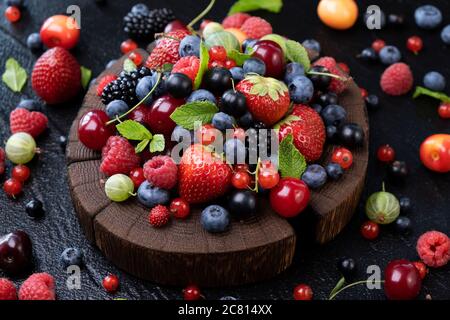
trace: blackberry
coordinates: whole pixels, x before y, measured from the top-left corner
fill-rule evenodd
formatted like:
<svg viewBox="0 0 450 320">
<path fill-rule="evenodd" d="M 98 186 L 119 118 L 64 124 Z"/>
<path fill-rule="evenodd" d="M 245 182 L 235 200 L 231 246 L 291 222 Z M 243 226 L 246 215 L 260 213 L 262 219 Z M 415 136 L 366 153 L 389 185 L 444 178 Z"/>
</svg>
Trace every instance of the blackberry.
<svg viewBox="0 0 450 320">
<path fill-rule="evenodd" d="M 155 33 L 159 33 L 163 32 L 166 25 L 176 19 L 173 12 L 171 9 L 163 8 L 161 9 L 156 9 L 148 11 L 144 10 L 133 10 L 126 15 L 123 19 L 124 27 L 124 31 L 132 38 L 138 40 L 152 40 Z"/>
<path fill-rule="evenodd" d="M 105 105 L 114 100 L 122 100 L 126 102 L 130 107 L 134 105 L 138 102 L 135 92 L 136 87 L 138 80 L 146 76 L 151 75 L 152 71 L 146 67 L 142 67 L 137 70 L 133 71 L 129 73 L 122 71 L 117 79 L 108 84 L 104 89 L 102 93 L 102 101 Z"/>
</svg>

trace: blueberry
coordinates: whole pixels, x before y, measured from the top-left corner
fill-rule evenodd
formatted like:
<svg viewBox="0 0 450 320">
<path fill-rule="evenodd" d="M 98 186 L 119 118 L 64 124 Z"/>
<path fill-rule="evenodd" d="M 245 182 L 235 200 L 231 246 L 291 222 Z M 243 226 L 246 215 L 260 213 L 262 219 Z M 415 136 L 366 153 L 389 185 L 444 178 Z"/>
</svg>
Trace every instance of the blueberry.
<svg viewBox="0 0 450 320">
<path fill-rule="evenodd" d="M 436 7 L 432 5 L 424 5 L 419 7 L 415 11 L 414 17 L 416 23 L 420 28 L 427 29 L 433 29 L 440 25 L 442 21 L 442 14 L 440 10 Z"/>
<path fill-rule="evenodd" d="M 33 52 L 37 52 L 42 50 L 43 48 L 43 44 L 39 33 L 31 33 L 27 38 L 27 39 L 26 43 L 28 48 Z"/>
<path fill-rule="evenodd" d="M 112 119 L 116 118 L 116 116 L 119 116 L 123 114 L 129 110 L 127 103 L 121 100 L 112 100 L 106 107 L 106 112 L 109 118 Z"/>
<path fill-rule="evenodd" d="M 224 232 L 228 228 L 230 221 L 230 217 L 228 211 L 224 208 L 220 206 L 216 205 L 211 205 L 202 210 L 200 221 L 203 228 L 207 231 L 211 233 L 217 233 Z"/>
<path fill-rule="evenodd" d="M 248 53 L 251 47 L 252 48 L 258 41 L 259 40 L 248 38 L 244 40 L 242 44 L 242 48 L 243 52 Z"/>
<path fill-rule="evenodd" d="M 341 106 L 339 105 L 329 105 L 325 107 L 321 113 L 321 115 L 324 121 L 325 125 L 330 125 L 339 126 L 343 121 L 346 118 L 347 114 L 346 110 Z"/>
<path fill-rule="evenodd" d="M 232 89 L 225 91 L 222 96 L 221 103 L 221 109 L 222 111 L 235 117 L 240 117 L 244 115 L 247 111 L 246 98 L 244 94 L 238 91 Z"/>
<path fill-rule="evenodd" d="M 326 165 L 325 169 L 327 174 L 329 178 L 335 181 L 339 179 L 343 176 L 344 172 L 343 168 L 338 164 L 334 163 L 330 163 Z"/>
<path fill-rule="evenodd" d="M 199 37 L 197 36 L 192 35 L 188 35 L 181 40 L 179 48 L 179 55 L 182 57 L 191 56 L 195 56 L 199 57 L 200 55 L 200 43 L 201 41 Z"/>
<path fill-rule="evenodd" d="M 106 65 L 105 68 L 108 69 L 112 67 L 117 61 L 118 60 L 112 59 L 114 60 L 110 60 Z"/>
<path fill-rule="evenodd" d="M 328 92 L 320 95 L 317 102 L 323 107 L 325 107 L 329 105 L 336 105 L 338 102 L 338 98 L 337 94 L 332 92 Z"/>
<path fill-rule="evenodd" d="M 138 3 L 132 7 L 131 12 L 135 14 L 147 14 L 149 12 L 149 8 L 145 4 L 141 3 Z"/>
<path fill-rule="evenodd" d="M 341 125 L 338 129 L 338 131 L 339 141 L 343 144 L 348 147 L 357 147 L 363 145 L 365 137 L 365 135 L 363 129 L 358 124 L 354 123 L 348 123 Z"/>
<path fill-rule="evenodd" d="M 83 259 L 83 255 L 81 251 L 77 248 L 66 248 L 62 253 L 60 257 L 61 264 L 62 264 L 64 268 L 74 265 L 78 266 L 82 266 Z"/>
<path fill-rule="evenodd" d="M 412 223 L 410 219 L 407 217 L 401 216 L 397 218 L 394 223 L 396 231 L 401 234 L 406 234 L 410 233 L 412 227 Z"/>
<path fill-rule="evenodd" d="M 228 200 L 228 208 L 233 215 L 239 218 L 240 217 L 245 218 L 254 215 L 256 212 L 257 205 L 257 201 L 255 193 L 249 190 L 235 190 L 230 196 Z"/>
<path fill-rule="evenodd" d="M 67 144 L 67 140 L 68 140 L 66 136 L 62 135 L 60 137 L 59 135 L 58 142 L 62 150 L 65 150 Z"/>
<path fill-rule="evenodd" d="M 401 59 L 401 54 L 398 48 L 394 46 L 389 45 L 384 47 L 380 50 L 379 55 L 380 59 L 383 64 L 390 65 L 399 62 Z"/>
<path fill-rule="evenodd" d="M 266 72 L 266 68 L 265 64 L 261 59 L 257 58 L 251 58 L 247 60 L 246 60 L 243 65 L 243 69 L 245 74 L 251 73 L 255 73 L 264 76 Z"/>
<path fill-rule="evenodd" d="M 194 136 L 193 132 L 186 129 L 180 126 L 176 126 L 173 131 L 171 135 L 171 140 L 177 142 L 177 143 L 181 143 L 186 146 L 187 146 L 191 145 L 194 140 Z"/>
<path fill-rule="evenodd" d="M 378 60 L 378 55 L 376 51 L 372 48 L 364 48 L 358 56 L 358 58 L 362 59 L 363 61 L 370 62 L 374 62 Z"/>
<path fill-rule="evenodd" d="M 43 203 L 39 200 L 35 198 L 28 202 L 25 207 L 25 210 L 29 217 L 34 218 L 41 218 L 44 214 L 45 212 L 43 207 Z"/>
<path fill-rule="evenodd" d="M 310 73 L 309 77 L 313 83 L 315 89 L 316 89 L 324 91 L 329 87 L 331 81 L 331 77 L 323 74 L 330 73 L 328 69 L 324 67 L 320 66 L 313 66 L 310 71 L 309 73 Z M 315 73 L 321 73 L 319 74 L 313 74 Z"/>
<path fill-rule="evenodd" d="M 145 76 L 138 81 L 135 92 L 138 99 L 140 101 L 144 99 L 155 85 L 155 81 L 153 77 L 151 76 Z M 153 102 L 153 95 L 152 93 L 144 102 L 144 104 L 149 105 Z"/>
<path fill-rule="evenodd" d="M 423 79 L 424 86 L 429 89 L 435 91 L 442 91 L 445 89 L 446 85 L 446 80 L 444 76 L 440 73 L 435 71 L 431 71 L 426 74 Z"/>
<path fill-rule="evenodd" d="M 324 168 L 321 166 L 317 164 L 311 164 L 313 165 L 309 165 L 303 174 L 301 178 L 311 189 L 317 189 L 321 187 L 326 183 L 327 179 L 327 174 Z"/>
<path fill-rule="evenodd" d="M 223 92 L 232 87 L 232 77 L 231 73 L 228 69 L 220 67 L 215 67 L 208 70 L 205 74 L 203 78 L 203 83 L 208 90 L 214 94 L 219 95 L 223 94 Z"/>
<path fill-rule="evenodd" d="M 388 17 L 388 23 L 392 25 L 400 26 L 404 24 L 405 19 L 403 15 L 393 14 L 389 14 Z"/>
<path fill-rule="evenodd" d="M 198 89 L 200 90 L 193 91 L 189 97 L 187 98 L 187 102 L 202 101 L 209 101 L 215 104 L 217 104 L 217 101 L 215 97 L 210 91 L 203 89 Z"/>
<path fill-rule="evenodd" d="M 303 76 L 305 75 L 305 71 L 302 65 L 299 64 L 294 62 L 292 62 L 288 64 L 287 63 L 284 77 L 284 81 L 286 84 L 290 84 L 296 76 Z"/>
<path fill-rule="evenodd" d="M 400 209 L 402 214 L 408 213 L 410 211 L 411 207 L 411 201 L 409 197 L 406 197 L 404 196 L 399 198 Z"/>
<path fill-rule="evenodd" d="M 145 206 L 149 208 L 153 208 L 155 206 L 160 204 L 165 205 L 169 203 L 170 199 L 170 195 L 168 191 L 157 187 L 152 186 L 148 181 L 144 181 L 140 186 L 137 191 L 138 201 Z"/>
<path fill-rule="evenodd" d="M 354 259 L 346 257 L 341 257 L 338 261 L 337 265 L 338 269 L 347 281 L 348 280 L 349 280 L 355 275 L 356 271 L 356 263 Z"/>
<path fill-rule="evenodd" d="M 326 135 L 329 142 L 333 143 L 337 142 L 338 138 L 338 131 L 337 127 L 333 125 L 330 125 L 326 127 Z"/>
<path fill-rule="evenodd" d="M 37 100 L 31 99 L 22 99 L 19 103 L 16 108 L 21 108 L 26 109 L 30 111 L 39 111 L 42 109 L 41 106 Z"/>
<path fill-rule="evenodd" d="M 319 114 L 320 114 L 323 108 L 320 104 L 314 103 L 315 104 L 311 104 L 311 108 L 314 110 Z"/>
<path fill-rule="evenodd" d="M 184 98 L 190 95 L 192 91 L 192 85 L 193 87 L 192 81 L 189 77 L 182 73 L 174 73 L 169 76 L 169 77 L 166 83 L 167 89 L 170 95 L 171 95 L 175 98 L 179 99 L 180 98 Z"/>
<path fill-rule="evenodd" d="M 441 33 L 441 38 L 444 43 L 450 45 L 450 24 L 443 28 L 443 29 Z"/>
<path fill-rule="evenodd" d="M 306 103 L 310 101 L 314 93 L 314 88 L 313 84 L 311 80 L 305 76 L 296 76 L 288 86 L 289 91 L 291 99 L 294 103 Z"/>
<path fill-rule="evenodd" d="M 245 129 L 252 127 L 254 124 L 254 120 L 252 115 L 250 112 L 246 112 L 243 116 L 239 118 L 238 122 L 239 126 L 243 127 Z"/>
<path fill-rule="evenodd" d="M 400 178 L 400 179 L 404 178 L 409 174 L 409 170 L 407 165 L 406 162 L 397 160 L 395 161 L 389 165 L 388 170 L 388 172 L 392 177 L 396 178 Z"/>
<path fill-rule="evenodd" d="M 244 79 L 245 75 L 244 70 L 242 67 L 234 67 L 230 69 L 230 70 L 232 77 L 236 84 Z"/>
<path fill-rule="evenodd" d="M 225 142 L 224 146 L 224 150 L 227 162 L 230 164 L 241 164 L 245 162 L 246 155 L 246 151 L 245 144 L 241 141 L 237 139 L 230 139 Z"/>
<path fill-rule="evenodd" d="M 320 54 L 321 50 L 321 46 L 319 42 L 317 40 L 311 39 L 307 39 L 302 42 L 303 47 L 304 47 L 308 49 L 313 50 Z"/>
<path fill-rule="evenodd" d="M 217 129 L 221 131 L 223 131 L 227 129 L 232 129 L 235 123 L 235 119 L 231 116 L 223 112 L 218 112 L 213 116 L 212 121 L 212 125 Z"/>
<path fill-rule="evenodd" d="M 371 94 L 365 98 L 366 106 L 373 110 L 378 108 L 379 106 L 379 99 L 377 95 Z"/>
</svg>

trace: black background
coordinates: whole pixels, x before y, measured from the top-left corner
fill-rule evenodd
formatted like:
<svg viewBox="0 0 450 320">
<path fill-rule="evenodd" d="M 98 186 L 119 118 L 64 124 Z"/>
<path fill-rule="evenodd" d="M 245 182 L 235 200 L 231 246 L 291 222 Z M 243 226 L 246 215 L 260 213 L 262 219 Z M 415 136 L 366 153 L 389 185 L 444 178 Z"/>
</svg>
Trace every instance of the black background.
<svg viewBox="0 0 450 320">
<path fill-rule="evenodd" d="M 411 235 L 403 237 L 395 234 L 390 227 L 383 227 L 379 239 L 369 243 L 360 236 L 359 228 L 365 217 L 363 206 L 359 207 L 352 221 L 334 241 L 322 246 L 301 242 L 293 266 L 281 275 L 270 281 L 241 287 L 203 290 L 204 295 L 211 300 L 230 295 L 242 299 L 292 299 L 292 289 L 300 282 L 311 285 L 316 299 L 325 299 L 340 277 L 335 265 L 340 256 L 351 256 L 358 262 L 359 278 L 364 278 L 366 266 L 375 264 L 383 268 L 390 260 L 399 258 L 418 259 L 415 248 L 416 240 L 423 232 L 434 229 L 450 234 L 450 181 L 449 174 L 439 175 L 426 170 L 420 163 L 418 150 L 421 142 L 432 133 L 450 133 L 449 120 L 441 120 L 437 114 L 438 102 L 427 99 L 414 101 L 408 96 L 394 98 L 383 95 L 378 84 L 383 65 L 372 66 L 362 63 L 355 58 L 358 52 L 379 37 L 401 49 L 404 61 L 411 65 L 418 85 L 426 71 L 437 70 L 444 74 L 450 83 L 450 48 L 444 46 L 439 37 L 440 31 L 424 31 L 417 28 L 413 20 L 414 9 L 420 4 L 434 3 L 442 10 L 445 24 L 450 23 L 450 3 L 446 1 L 358 1 L 361 13 L 370 4 L 378 4 L 385 12 L 405 14 L 406 27 L 393 27 L 380 31 L 368 31 L 360 20 L 352 30 L 342 32 L 334 31 L 321 24 L 315 12 L 318 1 L 285 1 L 281 14 L 257 13 L 270 21 L 275 32 L 300 41 L 310 37 L 321 41 L 323 54 L 333 56 L 349 65 L 356 82 L 381 98 L 381 110 L 370 113 L 370 158 L 367 182 L 361 204 L 371 192 L 378 191 L 385 176 L 385 169 L 373 158 L 378 146 L 387 142 L 395 147 L 399 159 L 407 161 L 412 173 L 404 184 L 387 184 L 388 190 L 398 195 L 408 195 L 415 206 L 409 215 L 414 223 L 414 229 Z M 52 273 L 57 279 L 57 294 L 60 299 L 107 299 L 116 298 L 139 299 L 181 299 L 181 288 L 162 287 L 135 278 L 119 270 L 106 260 L 99 251 L 87 242 L 75 216 L 68 188 L 64 153 L 58 143 L 58 137 L 67 133 L 81 103 L 81 97 L 76 103 L 44 108 L 50 120 L 50 130 L 37 141 L 43 152 L 31 165 L 33 178 L 25 187 L 23 197 L 13 202 L 0 191 L 0 235 L 21 228 L 30 234 L 34 245 L 35 271 Z M 2 68 L 8 57 L 15 57 L 30 75 L 36 57 L 25 47 L 26 37 L 32 32 L 38 31 L 45 18 L 51 15 L 65 12 L 68 5 L 77 4 L 81 9 L 81 40 L 73 52 L 81 64 L 93 70 L 94 76 L 100 73 L 108 61 L 120 56 L 119 45 L 126 37 L 121 28 L 121 19 L 137 1 L 107 1 L 107 6 L 97 6 L 94 0 L 78 1 L 72 0 L 28 1 L 21 20 L 15 24 L 8 23 L 4 18 L 0 18 L 0 64 Z M 86 266 L 82 272 L 82 290 L 68 290 L 65 285 L 66 274 L 59 264 L 59 255 L 68 245 L 83 248 Z M 24 96 L 33 97 L 29 80 L 22 94 L 15 94 L 0 84 L 0 140 L 4 142 L 10 134 L 8 124 L 9 113 Z M 429 293 L 434 299 L 450 299 L 450 265 L 443 268 L 431 271 L 424 283 L 420 298 Z M 207 5 L 207 0 L 159 1 L 144 1 L 151 7 L 171 7 L 179 18 L 188 22 Z M 25 204 L 31 197 L 37 197 L 44 201 L 47 212 L 46 217 L 38 222 L 30 220 L 23 209 Z M 384 299 L 383 291 L 355 287 L 337 297 L 343 299 Z M 113 296 L 106 294 L 101 285 L 101 279 L 111 271 L 121 278 L 121 290 Z M 405 49 L 406 38 L 414 34 L 421 35 L 426 48 L 417 57 Z M 233 1 L 218 0 L 208 18 L 221 21 Z M 20 284 L 25 278 L 17 278 L 15 283 Z M 0 12 L 4 12 L 5 6 L 2 2 Z"/>
</svg>

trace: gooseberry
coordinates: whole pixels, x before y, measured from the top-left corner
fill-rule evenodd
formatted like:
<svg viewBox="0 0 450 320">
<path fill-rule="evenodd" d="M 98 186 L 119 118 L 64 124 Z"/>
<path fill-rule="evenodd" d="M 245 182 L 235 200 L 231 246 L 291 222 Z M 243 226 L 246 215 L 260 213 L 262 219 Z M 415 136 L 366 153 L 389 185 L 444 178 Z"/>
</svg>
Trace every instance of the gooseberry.
<svg viewBox="0 0 450 320">
<path fill-rule="evenodd" d="M 115 202 L 121 202 L 126 200 L 133 194 L 134 188 L 134 184 L 132 180 L 127 176 L 123 174 L 116 174 L 107 179 L 105 186 L 105 192 L 109 199 Z"/>
<path fill-rule="evenodd" d="M 29 133 L 20 132 L 12 135 L 8 140 L 5 147 L 5 151 L 8 159 L 15 164 L 25 164 L 31 161 L 35 154 L 37 149 L 35 140 Z"/>
<path fill-rule="evenodd" d="M 383 186 L 383 190 L 379 192 L 373 193 L 368 199 L 366 203 L 366 213 L 369 219 L 379 224 L 387 224 L 391 223 L 396 220 L 400 213 L 400 205 L 398 199 L 391 193 L 385 191 L 384 184 Z"/>
</svg>

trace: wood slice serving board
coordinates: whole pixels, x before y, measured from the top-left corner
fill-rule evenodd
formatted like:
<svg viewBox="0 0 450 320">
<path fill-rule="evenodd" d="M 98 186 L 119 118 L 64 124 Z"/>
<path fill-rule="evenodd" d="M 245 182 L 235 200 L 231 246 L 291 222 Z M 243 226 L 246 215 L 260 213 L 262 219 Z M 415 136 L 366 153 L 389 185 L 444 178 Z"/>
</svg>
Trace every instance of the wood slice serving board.
<svg viewBox="0 0 450 320">
<path fill-rule="evenodd" d="M 93 86 L 87 93 L 80 111 L 71 128 L 67 150 L 68 172 L 70 186 L 76 212 L 88 239 L 97 245 L 107 258 L 124 270 L 138 277 L 162 284 L 183 286 L 189 283 L 195 283 L 200 286 L 228 286 L 261 281 L 277 275 L 289 267 L 293 259 L 296 243 L 296 234 L 290 223 L 273 212 L 266 200 L 260 200 L 260 211 L 257 216 L 245 221 L 233 221 L 230 230 L 225 233 L 216 235 L 205 232 L 200 224 L 200 208 L 194 208 L 191 218 L 182 221 L 174 219 L 165 227 L 160 229 L 152 228 L 147 221 L 149 210 L 140 205 L 136 199 L 131 199 L 124 203 L 113 203 L 106 197 L 101 180 L 107 178 L 99 172 L 101 154 L 85 148 L 77 138 L 77 127 L 79 119 L 83 114 L 92 109 L 105 109 Z M 364 104 L 357 86 L 352 82 L 350 87 L 340 98 L 340 103 L 348 110 L 348 121 L 359 123 L 367 134 L 364 146 L 354 151 L 354 164 L 337 183 L 329 182 L 318 191 L 312 193 L 311 207 L 316 217 L 316 223 L 310 227 L 315 229 L 315 237 L 318 242 L 323 243 L 335 237 L 349 221 L 355 209 L 364 185 L 368 158 L 368 122 Z M 124 57 L 98 77 L 113 73 L 118 74 L 122 68 Z M 333 146 L 328 146 L 321 162 L 328 163 Z M 147 58 L 145 51 L 140 52 Z"/>
</svg>

